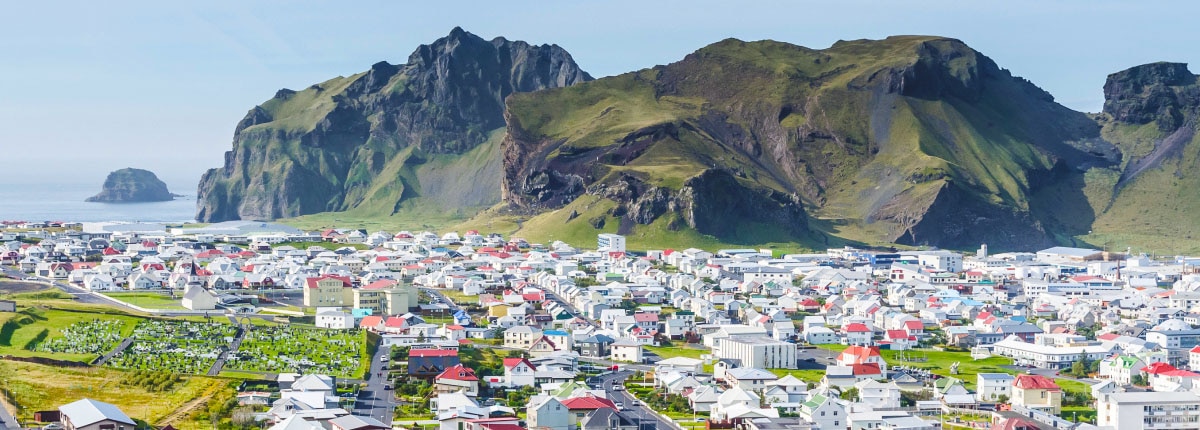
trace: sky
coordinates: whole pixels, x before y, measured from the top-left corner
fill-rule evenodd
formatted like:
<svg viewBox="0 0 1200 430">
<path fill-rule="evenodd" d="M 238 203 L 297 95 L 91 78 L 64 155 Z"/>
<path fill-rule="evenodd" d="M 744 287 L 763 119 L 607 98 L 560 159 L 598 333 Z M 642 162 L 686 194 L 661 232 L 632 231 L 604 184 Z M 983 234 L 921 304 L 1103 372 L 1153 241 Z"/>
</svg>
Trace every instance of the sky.
<svg viewBox="0 0 1200 430">
<path fill-rule="evenodd" d="M 877 39 L 899 34 L 924 34 L 958 38 L 1004 67 L 1049 91 L 1061 103 L 1078 111 L 1097 112 L 1103 104 L 1102 87 L 1107 74 L 1153 61 L 1192 62 L 1200 57 L 1200 31 L 1193 30 L 1200 2 L 1184 1 L 827 1 L 487 1 L 435 2 L 381 1 L 235 1 L 169 2 L 159 1 L 9 2 L 0 16 L 0 167 L 0 186 L 38 181 L 56 183 L 101 183 L 107 172 L 127 166 L 154 170 L 175 192 L 192 195 L 203 171 L 222 165 L 224 152 L 230 149 L 234 127 L 250 108 L 269 99 L 280 88 L 300 89 L 333 77 L 354 74 L 381 60 L 400 65 L 417 46 L 444 36 L 456 25 L 487 39 L 499 36 L 539 44 L 556 44 L 567 49 L 583 69 L 597 78 L 672 62 L 705 45 L 730 37 L 746 40 L 770 39 L 821 49 L 838 40 Z"/>
</svg>

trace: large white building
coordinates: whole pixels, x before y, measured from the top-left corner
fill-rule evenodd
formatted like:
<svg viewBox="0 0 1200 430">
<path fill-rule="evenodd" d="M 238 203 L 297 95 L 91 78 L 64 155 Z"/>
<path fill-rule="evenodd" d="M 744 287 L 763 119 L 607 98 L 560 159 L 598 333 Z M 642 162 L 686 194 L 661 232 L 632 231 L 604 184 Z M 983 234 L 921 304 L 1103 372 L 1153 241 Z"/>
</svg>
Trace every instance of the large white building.
<svg viewBox="0 0 1200 430">
<path fill-rule="evenodd" d="M 1102 395 L 1097 401 L 1097 425 L 1124 430 L 1181 429 L 1191 429 L 1200 428 L 1200 396 L 1191 392 L 1119 392 Z"/>
<path fill-rule="evenodd" d="M 719 358 L 740 360 L 743 367 L 751 367 L 763 369 L 775 368 L 790 369 L 797 369 L 797 350 L 795 344 L 777 340 L 764 336 L 759 337 L 744 337 L 726 338 L 717 340 L 718 344 L 713 353 Z"/>
<path fill-rule="evenodd" d="M 1096 345 L 1076 346 L 1054 346 L 1023 342 L 1015 336 L 1011 336 L 994 344 L 994 352 L 998 355 L 1013 358 L 1017 365 L 1031 365 L 1038 368 L 1057 369 L 1069 368 L 1073 362 L 1077 361 L 1081 354 L 1086 354 L 1087 359 L 1093 361 L 1099 361 L 1111 355 L 1117 348 L 1115 343 L 1104 343 Z"/>
<path fill-rule="evenodd" d="M 598 234 L 597 250 L 603 252 L 626 252 L 626 238 L 621 235 L 606 233 Z"/>
</svg>

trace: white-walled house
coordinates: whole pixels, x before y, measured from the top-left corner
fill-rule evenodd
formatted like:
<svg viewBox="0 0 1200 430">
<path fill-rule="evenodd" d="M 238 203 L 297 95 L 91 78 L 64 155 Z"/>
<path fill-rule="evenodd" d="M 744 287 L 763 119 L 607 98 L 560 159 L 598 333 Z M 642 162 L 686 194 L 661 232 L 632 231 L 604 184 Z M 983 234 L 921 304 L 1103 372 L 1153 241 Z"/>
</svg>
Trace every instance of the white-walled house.
<svg viewBox="0 0 1200 430">
<path fill-rule="evenodd" d="M 976 393 L 976 399 L 981 402 L 997 402 L 1001 397 L 1008 398 L 1012 398 L 1012 385 L 1015 378 L 1013 375 L 1002 373 L 979 373 L 977 376 Z"/>
</svg>

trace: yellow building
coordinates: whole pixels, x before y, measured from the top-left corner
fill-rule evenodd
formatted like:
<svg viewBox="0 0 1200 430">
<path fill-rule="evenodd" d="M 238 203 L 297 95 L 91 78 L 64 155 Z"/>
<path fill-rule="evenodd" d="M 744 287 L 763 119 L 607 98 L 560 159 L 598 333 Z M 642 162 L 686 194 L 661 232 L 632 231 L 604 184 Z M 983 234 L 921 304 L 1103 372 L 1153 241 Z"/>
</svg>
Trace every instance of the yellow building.
<svg viewBox="0 0 1200 430">
<path fill-rule="evenodd" d="M 309 307 L 338 307 L 349 306 L 353 304 L 352 281 L 347 277 L 331 275 L 323 275 L 319 277 L 307 278 L 304 290 L 304 306 Z"/>
<path fill-rule="evenodd" d="M 502 303 L 497 303 L 490 306 L 488 310 L 488 316 L 494 318 L 498 318 L 503 317 L 508 315 L 509 306 Z"/>
<path fill-rule="evenodd" d="M 1061 412 L 1062 396 L 1062 389 L 1052 379 L 1039 375 L 1025 374 L 1017 376 L 1013 383 L 1011 402 L 1014 405 L 1019 405 L 1056 415 Z"/>
<path fill-rule="evenodd" d="M 356 309 L 370 309 L 374 315 L 398 315 L 403 314 L 419 306 L 419 294 L 416 288 L 404 285 L 396 281 L 390 280 L 380 280 L 353 291 L 353 304 Z"/>
</svg>

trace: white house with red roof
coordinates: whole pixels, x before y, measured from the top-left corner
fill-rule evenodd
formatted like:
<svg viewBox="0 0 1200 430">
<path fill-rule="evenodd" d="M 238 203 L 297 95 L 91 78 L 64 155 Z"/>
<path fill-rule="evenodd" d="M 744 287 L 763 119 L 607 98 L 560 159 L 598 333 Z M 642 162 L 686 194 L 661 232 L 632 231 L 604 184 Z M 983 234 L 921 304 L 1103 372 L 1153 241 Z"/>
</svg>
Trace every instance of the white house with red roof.
<svg viewBox="0 0 1200 430">
<path fill-rule="evenodd" d="M 1032 374 L 1017 375 L 1013 382 L 1011 402 L 1013 406 L 1021 406 L 1053 414 L 1058 414 L 1061 408 L 1062 398 L 1062 389 L 1052 380 L 1044 376 Z"/>
<path fill-rule="evenodd" d="M 1172 392 L 1189 391 L 1195 386 L 1200 386 L 1196 381 L 1200 378 L 1200 374 L 1186 370 L 1176 368 L 1167 363 L 1161 362 L 1155 362 L 1141 369 L 1147 376 L 1148 381 L 1152 390 L 1159 392 Z"/>
<path fill-rule="evenodd" d="M 854 345 L 871 345 L 873 342 L 873 330 L 865 324 L 861 323 L 851 323 L 842 328 L 845 340 L 843 344 Z"/>
<path fill-rule="evenodd" d="M 532 386 L 535 382 L 535 374 L 537 370 L 536 366 L 527 359 L 519 357 L 517 358 L 506 358 L 503 360 L 504 372 L 504 379 L 501 384 L 509 387 Z"/>
<path fill-rule="evenodd" d="M 569 411 L 568 417 L 569 421 L 568 428 L 573 429 L 578 429 L 580 421 L 597 409 L 607 408 L 616 411 L 618 409 L 614 403 L 608 399 L 589 394 L 582 396 L 569 398 L 561 402 L 565 408 Z"/>
<path fill-rule="evenodd" d="M 1190 370 L 1196 371 L 1200 371 L 1200 345 L 1198 345 L 1189 350 L 1189 357 L 1188 366 Z"/>
<path fill-rule="evenodd" d="M 441 373 L 434 378 L 435 390 L 436 393 L 446 393 L 461 392 L 470 397 L 474 397 L 478 396 L 479 390 L 479 378 L 476 376 L 475 371 L 460 364 L 458 364 L 447 368 Z"/>
<path fill-rule="evenodd" d="M 880 368 L 882 377 L 886 377 L 886 362 L 882 357 L 878 346 L 866 346 L 852 345 L 841 352 L 836 359 L 836 364 L 840 366 L 850 366 L 866 364 L 872 364 L 876 365 Z"/>
<path fill-rule="evenodd" d="M 885 333 L 884 340 L 880 343 L 886 343 L 889 347 L 890 350 L 901 351 L 910 349 L 916 346 L 917 342 L 917 337 L 910 335 L 904 330 L 887 330 Z"/>
</svg>

